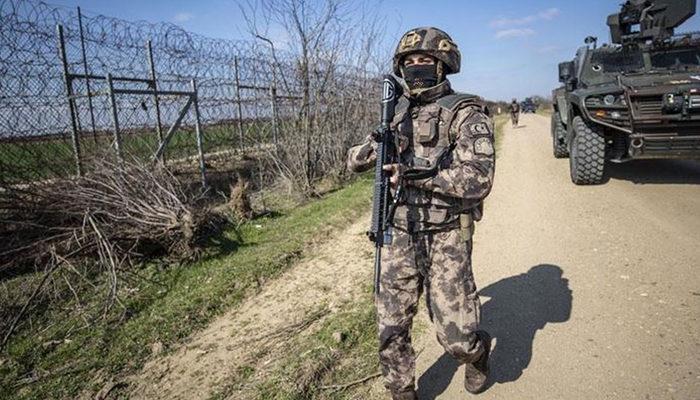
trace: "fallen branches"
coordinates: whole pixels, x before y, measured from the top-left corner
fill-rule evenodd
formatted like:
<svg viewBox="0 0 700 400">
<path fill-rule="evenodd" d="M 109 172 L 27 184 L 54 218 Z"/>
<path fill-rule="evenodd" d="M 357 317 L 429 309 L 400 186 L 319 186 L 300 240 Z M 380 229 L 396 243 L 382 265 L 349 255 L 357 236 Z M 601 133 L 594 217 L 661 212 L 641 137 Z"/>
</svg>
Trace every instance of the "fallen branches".
<svg viewBox="0 0 700 400">
<path fill-rule="evenodd" d="M 94 171 L 85 177 L 72 180 L 31 185 L 17 186 L 0 185 L 0 254 L 0 280 L 27 273 L 42 272 L 43 278 L 30 280 L 26 287 L 18 291 L 17 298 L 0 305 L 0 316 L 9 325 L 0 327 L 1 334 L 0 351 L 28 313 L 31 305 L 46 300 L 47 288 L 63 290 L 81 309 L 80 288 L 96 289 L 91 280 L 99 280 L 105 292 L 101 315 L 104 319 L 109 311 L 116 303 L 125 309 L 119 296 L 119 286 L 123 276 L 141 262 L 157 257 L 165 257 L 175 261 L 191 260 L 199 255 L 201 245 L 210 233 L 217 231 L 224 219 L 198 206 L 199 197 L 184 190 L 182 184 L 167 171 L 136 163 L 113 163 L 104 161 Z M 76 264 L 87 270 L 82 273 L 77 270 Z M 56 275 L 55 271 L 62 268 L 67 272 Z M 60 298 L 64 294 L 53 294 Z"/>
<path fill-rule="evenodd" d="M 145 256 L 144 251 L 159 251 L 173 257 L 191 256 L 199 239 L 198 235 L 213 216 L 205 210 L 197 210 L 195 204 L 198 199 L 185 193 L 177 179 L 164 170 L 152 170 L 140 164 L 115 164 L 103 162 L 93 174 L 79 179 L 20 187 L 0 186 L 0 236 L 9 239 L 0 243 L 0 275 L 11 268 L 46 260 L 54 247 L 59 255 L 68 253 L 67 249 L 82 249 L 83 256 L 95 256 L 108 264 L 121 263 L 120 256 Z"/>
</svg>

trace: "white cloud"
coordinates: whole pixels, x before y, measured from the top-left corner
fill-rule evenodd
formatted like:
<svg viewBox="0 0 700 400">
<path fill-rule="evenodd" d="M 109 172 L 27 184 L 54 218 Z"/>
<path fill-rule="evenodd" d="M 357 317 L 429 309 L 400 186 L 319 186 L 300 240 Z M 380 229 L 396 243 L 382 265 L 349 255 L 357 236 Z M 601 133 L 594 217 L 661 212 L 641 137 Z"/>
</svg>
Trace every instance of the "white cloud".
<svg viewBox="0 0 700 400">
<path fill-rule="evenodd" d="M 187 12 L 179 12 L 181 13 L 177 13 L 173 18 L 173 21 L 176 22 L 180 23 L 185 22 L 192 20 L 195 16 L 191 13 Z"/>
<path fill-rule="evenodd" d="M 555 8 L 551 8 L 546 10 L 539 13 L 538 16 L 542 19 L 547 20 L 551 20 L 555 18 L 560 15 L 560 13 L 559 9 Z"/>
<path fill-rule="evenodd" d="M 532 29 L 528 28 L 517 29 L 519 28 L 515 28 L 511 29 L 501 30 L 495 33 L 495 39 L 500 39 L 520 37 L 531 36 L 536 32 Z"/>
<path fill-rule="evenodd" d="M 490 26 L 494 28 L 500 28 L 516 26 L 521 26 L 531 24 L 537 21 L 544 20 L 551 20 L 555 18 L 560 15 L 559 9 L 555 8 L 551 8 L 541 11 L 536 14 L 529 15 L 518 18 L 498 18 L 490 22 Z"/>
</svg>

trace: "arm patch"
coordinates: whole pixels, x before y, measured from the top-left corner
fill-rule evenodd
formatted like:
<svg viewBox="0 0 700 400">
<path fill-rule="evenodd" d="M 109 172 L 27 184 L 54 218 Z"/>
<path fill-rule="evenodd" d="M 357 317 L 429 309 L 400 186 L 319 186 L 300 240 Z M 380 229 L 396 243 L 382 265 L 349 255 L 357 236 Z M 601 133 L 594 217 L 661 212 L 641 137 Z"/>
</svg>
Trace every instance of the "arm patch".
<svg viewBox="0 0 700 400">
<path fill-rule="evenodd" d="M 469 126 L 470 131 L 473 136 L 477 136 L 490 135 L 491 133 L 490 129 L 486 123 L 480 122 L 481 123 L 476 123 Z"/>
<path fill-rule="evenodd" d="M 485 155 L 486 156 L 490 156 L 494 154 L 494 149 L 490 138 L 486 137 L 480 137 L 475 140 L 474 145 L 474 150 L 475 154 Z"/>
</svg>

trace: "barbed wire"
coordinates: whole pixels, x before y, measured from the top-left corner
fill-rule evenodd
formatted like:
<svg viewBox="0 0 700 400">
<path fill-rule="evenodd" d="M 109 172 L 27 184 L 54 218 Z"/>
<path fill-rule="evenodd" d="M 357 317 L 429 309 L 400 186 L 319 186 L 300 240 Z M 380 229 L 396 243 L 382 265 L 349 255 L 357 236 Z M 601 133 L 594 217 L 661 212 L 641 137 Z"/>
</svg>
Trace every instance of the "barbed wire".
<svg viewBox="0 0 700 400">
<path fill-rule="evenodd" d="M 207 127 L 207 151 L 235 148 L 269 139 L 272 129 L 282 129 L 299 110 L 300 91 L 295 60 L 290 54 L 278 50 L 274 61 L 267 45 L 256 41 L 239 41 L 211 38 L 189 32 L 172 23 L 133 22 L 31 0 L 0 0 L 0 180 L 22 181 L 74 174 L 71 122 L 63 66 L 59 52 L 57 25 L 63 25 L 68 72 L 100 77 L 108 75 L 132 78 L 150 78 L 151 70 L 146 42 L 150 41 L 159 90 L 189 90 L 190 79 L 196 79 L 201 120 Z M 114 118 L 104 79 L 75 79 L 72 88 L 75 94 L 92 94 L 75 100 L 79 142 L 84 149 L 79 156 L 88 160 L 111 146 L 108 133 L 113 129 Z M 327 110 L 330 102 L 343 103 L 353 117 L 368 116 L 373 105 L 366 101 L 367 73 L 350 67 L 319 63 L 315 71 L 332 68 L 332 78 L 321 89 L 316 79 L 313 101 L 317 110 Z M 130 139 L 125 141 L 130 152 L 150 156 L 159 145 L 154 133 L 156 122 L 155 100 L 153 96 L 121 95 L 116 100 L 121 128 Z M 188 134 L 187 127 L 193 126 L 193 114 L 184 117 L 182 137 L 175 137 L 168 151 L 176 156 L 192 156 L 197 150 Z M 160 99 L 160 116 L 164 129 L 175 122 L 186 98 L 163 95 Z M 271 99 L 269 89 L 280 86 L 276 98 Z M 277 127 L 272 126 L 272 118 L 278 118 Z M 138 83 L 122 83 L 134 88 Z"/>
</svg>

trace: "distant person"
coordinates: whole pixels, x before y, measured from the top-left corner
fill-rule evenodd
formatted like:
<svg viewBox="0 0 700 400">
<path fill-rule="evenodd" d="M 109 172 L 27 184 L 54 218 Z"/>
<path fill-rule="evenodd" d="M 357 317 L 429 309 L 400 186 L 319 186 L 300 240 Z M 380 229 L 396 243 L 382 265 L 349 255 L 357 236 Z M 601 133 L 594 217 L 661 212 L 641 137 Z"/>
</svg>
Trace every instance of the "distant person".
<svg viewBox="0 0 700 400">
<path fill-rule="evenodd" d="M 512 125 L 513 127 L 517 127 L 518 126 L 520 110 L 520 105 L 517 101 L 517 99 L 513 98 L 511 103 L 509 106 L 509 110 L 511 118 Z"/>
<path fill-rule="evenodd" d="M 379 357 L 386 386 L 394 400 L 415 400 L 415 353 L 411 343 L 411 328 L 421 294 L 425 289 L 429 314 L 436 327 L 438 341 L 452 357 L 465 366 L 464 384 L 467 391 L 477 394 L 486 387 L 491 340 L 488 333 L 480 329 L 481 304 L 476 291 L 471 262 L 473 223 L 481 218 L 483 200 L 489 193 L 493 183 L 495 163 L 493 124 L 481 99 L 477 96 L 455 93 L 446 76 L 460 71 L 460 53 L 457 46 L 445 32 L 435 28 L 418 28 L 407 32 L 402 38 L 393 57 L 393 72 L 404 79 L 409 90 L 398 102 L 392 128 L 396 131 L 400 163 L 384 167 L 391 173 L 391 182 L 395 189 L 399 183 L 404 190 L 391 225 L 393 239 L 382 259 L 385 268 L 381 271 L 379 291 L 376 298 L 379 330 Z M 348 164 L 353 171 L 359 172 L 370 169 L 376 161 L 375 142 L 370 136 L 364 143 L 350 149 Z M 410 180 L 401 176 L 408 166 L 422 169 L 426 175 Z"/>
</svg>

